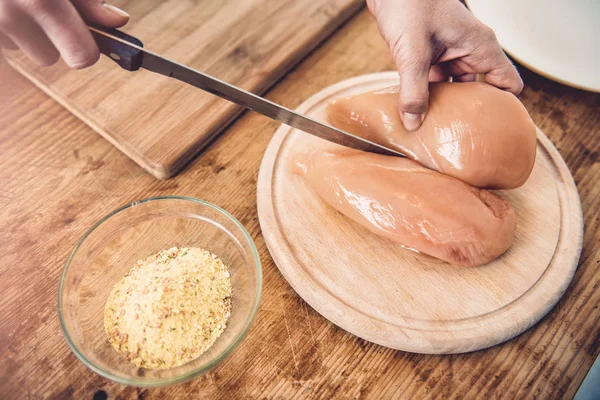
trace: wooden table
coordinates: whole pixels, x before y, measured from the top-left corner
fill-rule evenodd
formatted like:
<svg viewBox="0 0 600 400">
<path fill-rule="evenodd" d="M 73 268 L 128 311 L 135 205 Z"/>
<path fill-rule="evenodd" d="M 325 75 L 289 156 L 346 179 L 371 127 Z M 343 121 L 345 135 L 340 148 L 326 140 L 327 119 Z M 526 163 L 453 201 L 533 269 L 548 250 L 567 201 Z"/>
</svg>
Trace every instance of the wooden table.
<svg viewBox="0 0 600 400">
<path fill-rule="evenodd" d="M 0 257 L 0 377 L 0 398 L 90 398 L 104 390 L 109 398 L 155 398 L 192 396 L 215 398 L 420 398 L 424 397 L 487 398 L 572 398 L 600 350 L 600 135 L 600 95 L 567 88 L 521 68 L 526 87 L 521 97 L 534 119 L 560 150 L 574 176 L 580 192 L 586 228 L 580 266 L 567 293 L 554 310 L 531 330 L 500 346 L 468 354 L 449 356 L 417 355 L 389 349 L 366 342 L 335 327 L 305 304 L 286 282 L 273 263 L 261 235 L 256 214 L 256 180 L 261 157 L 278 124 L 251 112 L 241 117 L 177 178 L 158 182 L 68 112 L 5 66 L 0 67 L 0 226 L 2 250 Z M 183 195 L 201 198 L 225 207 L 247 227 L 259 250 L 263 262 L 264 284 L 262 303 L 254 325 L 238 350 L 215 370 L 188 383 L 161 389 L 142 389 L 115 384 L 90 371 L 71 353 L 59 330 L 56 306 L 58 279 L 67 256 L 78 239 L 94 222 L 119 206 L 138 199 L 159 195 Z M 363 10 L 273 89 L 266 97 L 292 108 L 325 86 L 355 75 L 394 68 L 370 15 Z"/>
</svg>

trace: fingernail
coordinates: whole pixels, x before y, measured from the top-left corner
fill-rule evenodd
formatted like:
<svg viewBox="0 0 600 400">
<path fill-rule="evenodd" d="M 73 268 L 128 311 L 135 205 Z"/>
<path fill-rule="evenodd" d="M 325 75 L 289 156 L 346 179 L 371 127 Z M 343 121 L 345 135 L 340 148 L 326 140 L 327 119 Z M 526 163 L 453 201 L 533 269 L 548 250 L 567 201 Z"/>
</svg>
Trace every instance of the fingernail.
<svg viewBox="0 0 600 400">
<path fill-rule="evenodd" d="M 411 132 L 417 130 L 420 126 L 423 119 L 423 114 L 416 114 L 405 112 L 403 115 L 403 123 L 406 129 Z"/>
<path fill-rule="evenodd" d="M 128 13 L 121 9 L 112 5 L 105 3 L 103 3 L 103 7 L 107 9 L 109 11 L 118 15 L 122 17 L 129 18 L 130 16 Z"/>
</svg>

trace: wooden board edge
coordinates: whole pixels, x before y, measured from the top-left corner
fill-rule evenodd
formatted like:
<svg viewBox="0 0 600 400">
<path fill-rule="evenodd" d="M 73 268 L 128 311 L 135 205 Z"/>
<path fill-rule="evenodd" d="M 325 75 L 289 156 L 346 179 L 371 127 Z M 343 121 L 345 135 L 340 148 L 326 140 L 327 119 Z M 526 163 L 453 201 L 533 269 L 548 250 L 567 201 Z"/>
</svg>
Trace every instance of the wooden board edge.
<svg viewBox="0 0 600 400">
<path fill-rule="evenodd" d="M 120 143 L 101 128 L 97 121 L 87 117 L 84 112 L 50 89 L 48 85 L 30 72 L 13 57 L 9 55 L 6 59 L 8 63 L 13 69 L 33 83 L 39 89 L 88 126 L 97 133 L 103 137 L 124 154 L 156 178 L 162 180 L 168 179 L 173 176 L 171 170 L 165 166 L 158 164 L 153 164 L 151 160 L 144 159 L 143 155 L 122 143 Z"/>
</svg>

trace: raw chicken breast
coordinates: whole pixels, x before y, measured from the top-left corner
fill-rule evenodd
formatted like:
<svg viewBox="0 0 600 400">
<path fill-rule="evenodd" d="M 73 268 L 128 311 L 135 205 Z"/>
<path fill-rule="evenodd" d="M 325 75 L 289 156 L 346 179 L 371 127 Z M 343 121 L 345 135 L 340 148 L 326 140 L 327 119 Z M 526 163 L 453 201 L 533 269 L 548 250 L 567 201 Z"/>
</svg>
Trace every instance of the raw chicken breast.
<svg viewBox="0 0 600 400">
<path fill-rule="evenodd" d="M 434 83 L 430 85 L 430 101 L 428 113 L 421 127 L 416 132 L 407 132 L 404 128 L 398 112 L 398 86 L 386 89 L 331 101 L 328 107 L 328 116 L 331 123 L 338 128 L 401 151 L 412 159 L 427 167 L 462 180 L 472 185 L 483 188 L 508 189 L 519 187 L 528 179 L 535 161 L 536 145 L 536 128 L 527 111 L 515 96 L 485 83 L 473 82 L 469 83 Z"/>
<path fill-rule="evenodd" d="M 515 213 L 508 202 L 502 198 L 485 190 L 475 188 L 459 180 L 428 169 L 408 159 L 347 150 L 336 152 L 319 150 L 314 152 L 297 154 L 293 162 L 293 171 L 302 176 L 317 195 L 343 214 L 377 234 L 415 250 L 459 266 L 479 266 L 490 262 L 506 251 L 512 243 L 516 227 Z"/>
</svg>

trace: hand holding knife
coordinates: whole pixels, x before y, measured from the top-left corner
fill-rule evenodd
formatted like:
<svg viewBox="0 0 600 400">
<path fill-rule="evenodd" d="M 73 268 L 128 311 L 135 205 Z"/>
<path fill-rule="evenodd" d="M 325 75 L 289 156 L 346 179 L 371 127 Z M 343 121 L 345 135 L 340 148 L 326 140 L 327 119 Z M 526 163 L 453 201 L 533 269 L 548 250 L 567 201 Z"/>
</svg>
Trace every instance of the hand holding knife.
<svg viewBox="0 0 600 400">
<path fill-rule="evenodd" d="M 106 55 L 124 69 L 130 71 L 136 71 L 142 68 L 169 77 L 179 80 L 273 119 L 321 138 L 343 146 L 369 152 L 395 156 L 405 156 L 399 152 L 388 148 L 317 121 L 249 92 L 210 76 L 160 56 L 143 48 L 143 44 L 139 39 L 117 30 L 102 28 L 95 26 L 88 26 L 102 54 Z"/>
</svg>

